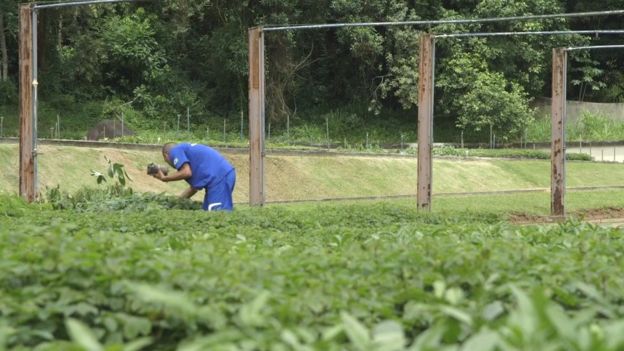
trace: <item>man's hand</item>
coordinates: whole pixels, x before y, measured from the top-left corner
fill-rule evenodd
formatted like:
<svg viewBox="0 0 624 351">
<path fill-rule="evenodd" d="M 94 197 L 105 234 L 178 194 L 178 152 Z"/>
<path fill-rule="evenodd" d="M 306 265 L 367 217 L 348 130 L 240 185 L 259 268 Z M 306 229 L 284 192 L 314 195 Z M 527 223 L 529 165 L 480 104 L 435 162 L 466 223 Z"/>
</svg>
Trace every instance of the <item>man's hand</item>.
<svg viewBox="0 0 624 351">
<path fill-rule="evenodd" d="M 188 179 L 192 176 L 192 171 L 190 165 L 187 163 L 185 163 L 180 170 L 172 174 L 165 175 L 160 168 L 159 171 L 152 176 L 164 182 L 181 180 Z"/>
<path fill-rule="evenodd" d="M 154 174 L 153 173 L 153 177 L 160 180 L 164 182 L 166 182 L 165 177 L 166 177 L 165 175 L 160 168 L 158 168 L 158 172 Z"/>
</svg>

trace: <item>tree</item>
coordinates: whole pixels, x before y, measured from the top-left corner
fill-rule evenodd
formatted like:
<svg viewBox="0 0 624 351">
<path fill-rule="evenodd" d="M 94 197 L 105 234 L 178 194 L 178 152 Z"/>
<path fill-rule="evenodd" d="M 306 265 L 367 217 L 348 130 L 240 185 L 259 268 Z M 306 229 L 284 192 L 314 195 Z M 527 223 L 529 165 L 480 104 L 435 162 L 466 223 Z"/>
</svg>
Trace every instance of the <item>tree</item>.
<svg viewBox="0 0 624 351">
<path fill-rule="evenodd" d="M 4 22 L 5 13 L 0 8 L 0 68 L 0 81 L 5 82 L 8 78 L 8 58 L 6 38 L 6 28 Z"/>
<path fill-rule="evenodd" d="M 453 68 L 437 81 L 443 96 L 442 102 L 445 112 L 456 114 L 456 125 L 461 131 L 470 128 L 475 131 L 490 130 L 494 132 L 504 140 L 519 136 L 533 119 L 533 112 L 528 106 L 529 98 L 520 84 L 508 82 L 501 72 L 492 72 L 487 68 L 487 64 L 480 55 L 473 53 L 457 53 L 454 57 L 444 63 Z"/>
<path fill-rule="evenodd" d="M 16 39 L 17 33 L 17 2 L 13 0 L 5 0 L 0 3 L 0 104 L 13 103 L 17 97 L 17 90 L 14 82 L 17 76 L 17 61 L 11 58 L 10 52 L 17 52 L 17 43 Z"/>
</svg>

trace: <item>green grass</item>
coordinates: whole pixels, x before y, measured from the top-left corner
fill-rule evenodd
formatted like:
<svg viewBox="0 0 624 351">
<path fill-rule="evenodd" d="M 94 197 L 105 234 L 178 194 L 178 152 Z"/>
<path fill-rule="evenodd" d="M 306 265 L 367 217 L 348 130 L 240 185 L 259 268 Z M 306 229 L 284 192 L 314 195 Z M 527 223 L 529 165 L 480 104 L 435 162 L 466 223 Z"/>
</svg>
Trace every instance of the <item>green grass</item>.
<svg viewBox="0 0 624 351">
<path fill-rule="evenodd" d="M 326 156 L 290 156 L 270 154 L 265 159 L 267 201 L 311 200 L 318 199 L 416 194 L 417 166 L 414 157 Z M 104 171 L 107 165 L 105 157 L 125 165 L 132 180 L 130 184 L 136 191 L 178 194 L 185 188 L 184 182 L 162 183 L 145 175 L 145 166 L 151 162 L 163 163 L 159 150 L 147 151 L 69 147 L 41 145 L 39 161 L 39 180 L 42 190 L 59 186 L 65 191 L 73 192 L 85 186 L 95 186 L 95 178 L 90 176 L 91 170 Z M 546 188 L 550 187 L 550 163 L 545 160 L 517 160 L 481 159 L 475 160 L 435 159 L 433 165 L 433 194 L 463 192 L 474 192 Z M 624 185 L 624 168 L 621 164 L 569 161 L 567 165 L 567 187 Z M 0 148 L 0 160 L 6 167 L 6 171 L 0 174 L 0 189 L 6 192 L 17 192 L 18 180 L 18 145 L 2 144 Z M 226 154 L 237 169 L 238 178 L 233 199 L 239 203 L 248 201 L 248 154 Z"/>
<path fill-rule="evenodd" d="M 442 196 L 434 196 L 432 210 L 436 213 L 446 214 L 459 213 L 472 213 L 477 214 L 481 213 L 504 216 L 511 214 L 517 214 L 550 215 L 550 192 L 539 192 L 537 193 L 524 193 L 488 195 Z M 614 189 L 610 190 L 575 191 L 567 190 L 565 199 L 566 209 L 571 215 L 588 209 L 619 208 L 624 207 L 624 190 Z M 411 200 L 411 205 L 415 205 L 415 200 Z M 405 204 L 410 204 L 407 200 Z"/>
<path fill-rule="evenodd" d="M 566 124 L 566 141 L 605 142 L 624 141 L 624 121 L 617 121 L 602 115 L 585 112 L 577 121 Z M 537 119 L 528 127 L 526 140 L 530 142 L 548 142 L 551 138 L 551 121 L 549 116 L 543 116 Z"/>
<path fill-rule="evenodd" d="M 432 213 L 440 216 L 486 218 L 495 218 L 499 220 L 506 220 L 511 215 L 521 214 L 545 216 L 550 215 L 550 192 L 535 192 L 504 194 L 433 195 Z M 566 212 L 573 217 L 582 217 L 585 210 L 595 209 L 624 208 L 624 189 L 611 189 L 607 190 L 567 190 L 565 198 Z M 397 208 L 407 211 L 416 209 L 416 197 L 400 199 L 380 200 L 364 200 L 352 201 L 346 200 L 337 202 L 274 204 L 265 205 L 270 208 L 284 208 L 303 212 L 317 209 L 321 207 L 342 206 L 375 206 L 380 205 Z M 239 204 L 240 208 L 248 208 Z"/>
</svg>

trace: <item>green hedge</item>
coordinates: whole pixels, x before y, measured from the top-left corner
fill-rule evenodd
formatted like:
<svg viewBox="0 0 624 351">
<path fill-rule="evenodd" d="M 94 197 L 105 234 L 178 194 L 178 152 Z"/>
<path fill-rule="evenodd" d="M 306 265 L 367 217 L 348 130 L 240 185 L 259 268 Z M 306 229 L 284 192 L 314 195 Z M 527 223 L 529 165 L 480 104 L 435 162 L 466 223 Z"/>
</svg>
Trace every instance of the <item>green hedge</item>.
<svg viewBox="0 0 624 351">
<path fill-rule="evenodd" d="M 449 147 L 442 147 L 440 148 L 433 148 L 433 154 L 437 156 L 475 157 L 507 158 L 541 159 L 550 159 L 550 152 L 541 150 L 523 149 L 465 149 Z M 582 153 L 566 153 L 566 159 L 568 160 L 591 161 L 592 159 L 590 155 Z"/>
</svg>

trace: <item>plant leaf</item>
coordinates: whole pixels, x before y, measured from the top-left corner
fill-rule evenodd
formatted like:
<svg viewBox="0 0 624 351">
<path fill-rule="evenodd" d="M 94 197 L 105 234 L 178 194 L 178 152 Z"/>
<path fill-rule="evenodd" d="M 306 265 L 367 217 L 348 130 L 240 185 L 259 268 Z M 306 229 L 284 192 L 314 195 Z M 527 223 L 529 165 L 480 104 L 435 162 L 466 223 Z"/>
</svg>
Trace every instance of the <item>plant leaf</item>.
<svg viewBox="0 0 624 351">
<path fill-rule="evenodd" d="M 74 319 L 68 318 L 65 323 L 68 333 L 73 342 L 74 342 L 82 347 L 87 351 L 102 351 L 104 350 L 102 346 L 97 339 L 93 333 L 86 325 L 79 321 Z"/>
</svg>

